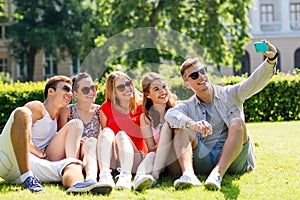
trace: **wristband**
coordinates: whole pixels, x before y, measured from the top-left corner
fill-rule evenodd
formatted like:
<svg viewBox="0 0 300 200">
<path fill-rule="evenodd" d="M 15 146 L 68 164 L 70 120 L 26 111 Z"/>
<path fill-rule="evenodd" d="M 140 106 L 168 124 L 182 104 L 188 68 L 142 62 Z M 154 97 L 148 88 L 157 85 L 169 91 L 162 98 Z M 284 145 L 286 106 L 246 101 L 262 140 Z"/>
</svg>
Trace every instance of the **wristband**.
<svg viewBox="0 0 300 200">
<path fill-rule="evenodd" d="M 272 58 L 268 58 L 269 61 L 273 61 L 273 60 L 277 59 L 278 55 L 278 52 L 276 52 L 275 56 Z"/>
</svg>

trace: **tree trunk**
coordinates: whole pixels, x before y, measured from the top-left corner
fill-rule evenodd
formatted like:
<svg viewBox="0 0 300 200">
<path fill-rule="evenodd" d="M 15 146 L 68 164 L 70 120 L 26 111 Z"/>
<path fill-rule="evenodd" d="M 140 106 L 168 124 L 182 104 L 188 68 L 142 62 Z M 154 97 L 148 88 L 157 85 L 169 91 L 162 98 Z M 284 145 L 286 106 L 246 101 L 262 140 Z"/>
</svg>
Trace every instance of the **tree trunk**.
<svg viewBox="0 0 300 200">
<path fill-rule="evenodd" d="M 35 57 L 37 50 L 35 48 L 31 47 L 30 46 L 29 52 L 28 67 L 27 81 L 33 81 L 34 76 L 35 64 Z"/>
</svg>

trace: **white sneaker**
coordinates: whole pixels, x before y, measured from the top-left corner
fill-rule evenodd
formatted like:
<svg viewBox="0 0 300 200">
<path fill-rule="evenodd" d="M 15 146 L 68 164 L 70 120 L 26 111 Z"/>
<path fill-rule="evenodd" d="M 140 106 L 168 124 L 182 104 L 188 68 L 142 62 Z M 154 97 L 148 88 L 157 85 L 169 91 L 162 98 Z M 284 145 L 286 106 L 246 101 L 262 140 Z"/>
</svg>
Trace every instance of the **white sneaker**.
<svg viewBox="0 0 300 200">
<path fill-rule="evenodd" d="M 135 176 L 133 184 L 133 189 L 136 191 L 141 191 L 151 186 L 154 181 L 155 181 L 153 177 L 150 175 L 138 175 L 136 176 Z"/>
<path fill-rule="evenodd" d="M 192 175 L 183 175 L 178 179 L 174 181 L 174 186 L 176 190 L 181 189 L 189 188 L 190 187 L 195 186 L 199 186 L 203 185 L 201 183 L 195 174 L 190 174 Z"/>
<path fill-rule="evenodd" d="M 132 190 L 131 189 L 131 180 L 132 176 L 130 172 L 126 172 L 122 170 L 119 168 L 118 167 L 118 171 L 121 173 L 115 177 L 119 179 L 118 180 L 116 184 L 115 188 L 119 190 L 126 189 Z"/>
<path fill-rule="evenodd" d="M 220 190 L 221 188 L 221 184 L 222 178 L 219 172 L 215 171 L 211 172 L 207 179 L 206 178 L 205 184 L 204 184 L 207 189 L 212 190 Z"/>
<path fill-rule="evenodd" d="M 99 178 L 99 182 L 102 183 L 109 184 L 113 187 L 115 187 L 115 183 L 111 174 L 111 170 L 110 169 L 107 169 L 100 171 Z"/>
</svg>

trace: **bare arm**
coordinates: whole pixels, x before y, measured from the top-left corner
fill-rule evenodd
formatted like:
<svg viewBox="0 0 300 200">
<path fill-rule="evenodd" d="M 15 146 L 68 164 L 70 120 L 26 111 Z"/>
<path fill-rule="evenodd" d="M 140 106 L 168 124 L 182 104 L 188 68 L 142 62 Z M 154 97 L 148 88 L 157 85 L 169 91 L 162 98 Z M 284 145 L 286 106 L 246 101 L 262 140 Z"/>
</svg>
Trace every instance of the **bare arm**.
<svg viewBox="0 0 300 200">
<path fill-rule="evenodd" d="M 67 123 L 70 116 L 70 108 L 68 107 L 64 107 L 60 109 L 58 119 L 58 131 Z"/>
<path fill-rule="evenodd" d="M 144 114 L 141 114 L 140 119 L 141 130 L 145 141 L 149 152 L 154 151 L 156 151 L 157 147 L 157 145 L 155 145 L 153 135 L 152 130 L 150 126 L 150 121 L 147 119 L 146 118 Z"/>
<path fill-rule="evenodd" d="M 106 126 L 107 128 L 107 118 L 101 109 L 99 114 L 100 116 L 100 123 L 102 131 Z"/>
</svg>

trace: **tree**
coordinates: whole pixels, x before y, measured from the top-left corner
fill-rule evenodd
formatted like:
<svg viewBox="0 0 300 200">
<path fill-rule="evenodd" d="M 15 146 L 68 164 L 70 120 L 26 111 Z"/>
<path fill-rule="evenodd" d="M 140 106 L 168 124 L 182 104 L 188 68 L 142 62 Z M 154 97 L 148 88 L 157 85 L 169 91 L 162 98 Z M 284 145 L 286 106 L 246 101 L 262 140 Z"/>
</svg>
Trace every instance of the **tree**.
<svg viewBox="0 0 300 200">
<path fill-rule="evenodd" d="M 29 81 L 33 80 L 33 75 L 35 63 L 35 55 L 39 50 L 43 49 L 48 53 L 59 58 L 64 58 L 66 52 L 74 56 L 78 56 L 80 54 L 81 34 L 82 26 L 88 16 L 88 11 L 82 7 L 83 0 L 51 0 L 53 1 L 45 0 L 12 0 L 16 8 L 14 15 L 15 20 L 10 29 L 11 36 L 13 40 L 12 44 L 16 53 L 27 53 L 29 57 L 27 65 L 28 67 L 28 75 L 27 80 Z M 57 50 L 59 50 L 59 55 L 57 54 Z"/>
<path fill-rule="evenodd" d="M 214 66 L 224 65 L 231 66 L 237 66 L 240 64 L 238 60 L 244 53 L 244 47 L 249 42 L 248 25 L 248 12 L 251 0 L 246 0 L 242 1 L 238 0 L 156 0 L 158 1 L 150 0 L 111 0 L 107 1 L 99 0 L 95 0 L 97 5 L 97 18 L 94 22 L 99 24 L 101 31 L 97 33 L 101 36 L 102 40 L 96 40 L 98 46 L 103 44 L 105 40 L 103 36 L 107 39 L 129 28 L 151 27 L 171 29 L 187 35 L 193 39 L 203 47 L 203 55 L 206 60 L 214 64 Z M 126 54 L 126 58 L 117 61 L 123 60 L 126 65 L 134 68 L 149 62 L 159 63 L 161 59 L 174 60 L 179 64 L 185 59 L 179 56 L 158 48 L 154 49 L 143 49 L 130 52 Z M 186 43 L 183 41 L 178 41 L 180 48 L 185 48 Z M 149 35 L 153 40 L 155 46 L 155 33 Z M 124 45 L 117 48 L 126 48 L 126 45 Z M 155 67 L 150 71 L 158 71 Z"/>
</svg>

